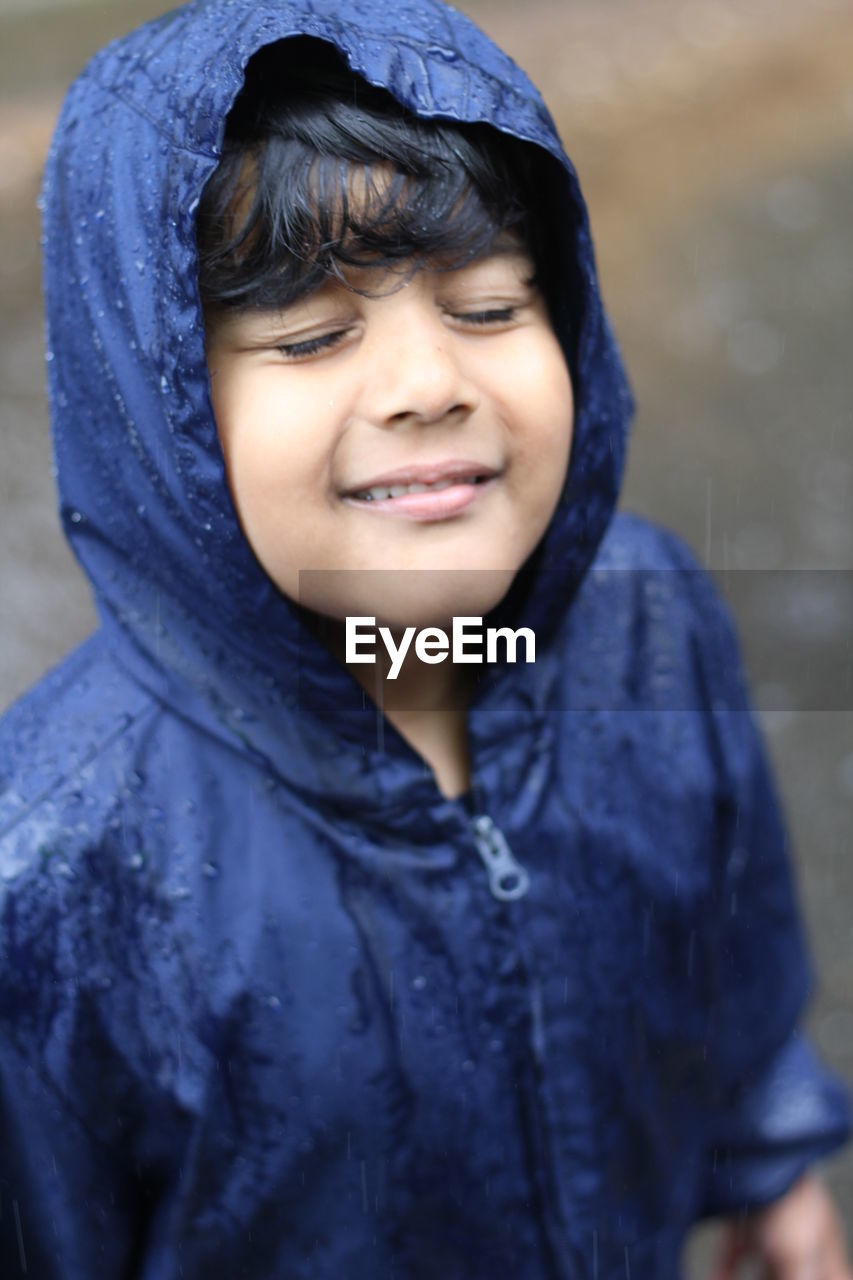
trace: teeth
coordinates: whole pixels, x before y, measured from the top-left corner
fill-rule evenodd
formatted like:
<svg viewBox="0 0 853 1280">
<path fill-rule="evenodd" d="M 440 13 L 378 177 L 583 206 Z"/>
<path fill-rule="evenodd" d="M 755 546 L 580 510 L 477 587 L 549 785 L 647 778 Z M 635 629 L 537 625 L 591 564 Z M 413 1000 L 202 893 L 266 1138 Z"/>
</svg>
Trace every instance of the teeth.
<svg viewBox="0 0 853 1280">
<path fill-rule="evenodd" d="M 378 486 L 356 493 L 352 496 L 358 499 L 369 501 L 397 498 L 407 493 L 420 493 L 430 491 L 439 491 L 458 484 L 478 484 L 478 477 L 472 476 L 441 480 L 432 484 L 414 483 L 406 485 Z"/>
</svg>

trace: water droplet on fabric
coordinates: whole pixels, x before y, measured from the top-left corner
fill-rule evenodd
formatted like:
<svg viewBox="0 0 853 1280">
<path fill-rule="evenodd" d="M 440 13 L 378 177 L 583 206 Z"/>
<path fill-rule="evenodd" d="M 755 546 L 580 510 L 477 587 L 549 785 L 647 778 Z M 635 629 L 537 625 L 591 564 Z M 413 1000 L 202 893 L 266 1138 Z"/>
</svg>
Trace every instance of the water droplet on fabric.
<svg viewBox="0 0 853 1280">
<path fill-rule="evenodd" d="M 428 54 L 439 58 L 443 61 L 450 63 L 454 63 L 459 61 L 459 55 L 456 50 L 444 46 L 436 45 L 428 47 Z"/>
</svg>

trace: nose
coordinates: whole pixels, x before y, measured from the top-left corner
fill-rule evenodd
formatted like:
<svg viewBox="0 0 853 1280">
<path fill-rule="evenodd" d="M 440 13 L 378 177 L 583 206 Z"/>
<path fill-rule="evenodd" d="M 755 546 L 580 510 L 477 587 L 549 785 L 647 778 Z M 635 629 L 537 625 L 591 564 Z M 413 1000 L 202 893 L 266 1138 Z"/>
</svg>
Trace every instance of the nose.
<svg viewBox="0 0 853 1280">
<path fill-rule="evenodd" d="M 416 314 L 401 318 L 399 311 L 381 331 L 375 332 L 370 357 L 370 373 L 366 387 L 366 416 L 377 425 L 428 424 L 444 421 L 452 416 L 466 417 L 475 410 L 479 402 L 479 393 L 466 369 L 459 339 L 447 329 L 438 315 Z"/>
</svg>

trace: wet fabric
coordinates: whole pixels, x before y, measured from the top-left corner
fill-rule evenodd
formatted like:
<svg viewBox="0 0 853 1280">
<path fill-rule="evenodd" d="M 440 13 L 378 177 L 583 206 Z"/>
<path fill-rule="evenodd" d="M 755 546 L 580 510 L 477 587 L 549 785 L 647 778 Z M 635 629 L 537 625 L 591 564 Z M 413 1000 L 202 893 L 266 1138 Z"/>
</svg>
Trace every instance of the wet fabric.
<svg viewBox="0 0 853 1280">
<path fill-rule="evenodd" d="M 600 299 L 584 200 L 546 108 L 525 75 L 462 15 L 433 2 L 196 0 L 102 51 L 67 95 L 43 183 L 49 386 L 63 526 L 95 593 L 101 628 L 5 715 L 0 738 L 0 1273 L 48 1280 L 309 1277 L 467 1280 L 676 1277 L 685 1231 L 703 1216 L 768 1202 L 850 1133 L 848 1098 L 798 1028 L 814 980 L 775 790 L 748 705 L 733 628 L 708 579 L 673 535 L 615 509 L 633 401 Z M 573 376 L 577 420 L 566 489 L 547 533 L 499 615 L 537 632 L 536 664 L 485 668 L 468 717 L 474 779 L 469 797 L 445 799 L 426 766 L 268 580 L 242 535 L 226 487 L 205 367 L 193 219 L 248 58 L 266 43 L 302 34 L 332 42 L 358 72 L 421 115 L 487 121 L 552 157 L 543 193 L 563 234 L 553 276 L 564 305 L 555 323 Z M 505 848 L 530 879 L 526 893 L 507 900 L 492 890 L 487 850 Z"/>
</svg>

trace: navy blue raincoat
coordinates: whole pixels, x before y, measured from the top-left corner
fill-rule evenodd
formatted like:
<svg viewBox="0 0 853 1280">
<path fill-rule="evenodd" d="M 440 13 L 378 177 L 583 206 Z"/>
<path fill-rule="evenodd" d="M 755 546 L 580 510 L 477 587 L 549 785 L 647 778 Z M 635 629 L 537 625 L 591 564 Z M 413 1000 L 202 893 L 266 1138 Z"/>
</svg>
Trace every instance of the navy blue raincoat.
<svg viewBox="0 0 853 1280">
<path fill-rule="evenodd" d="M 50 387 L 63 526 L 95 592 L 101 628 L 6 714 L 0 740 L 0 1274 L 50 1280 L 393 1280 L 673 1278 L 689 1224 L 779 1197 L 809 1164 L 844 1141 L 850 1126 L 846 1095 L 797 1029 L 812 979 L 776 797 L 745 695 L 732 627 L 708 580 L 673 535 L 614 510 L 632 402 L 600 299 L 585 206 L 545 105 L 522 72 L 462 16 L 432 0 L 195 0 L 101 52 L 67 95 L 43 185 Z M 333 42 L 358 72 L 421 115 L 487 121 L 551 155 L 548 199 L 563 234 L 554 269 L 558 330 L 573 376 L 577 419 L 567 486 L 551 525 L 504 606 L 508 619 L 537 633 L 536 664 L 485 667 L 468 717 L 474 779 L 469 796 L 445 799 L 425 764 L 328 653 L 254 560 L 230 502 L 208 394 L 193 222 L 247 59 L 263 45 L 298 33 Z"/>
</svg>

